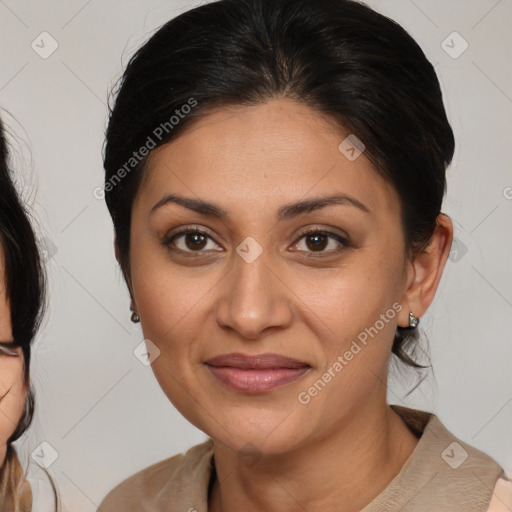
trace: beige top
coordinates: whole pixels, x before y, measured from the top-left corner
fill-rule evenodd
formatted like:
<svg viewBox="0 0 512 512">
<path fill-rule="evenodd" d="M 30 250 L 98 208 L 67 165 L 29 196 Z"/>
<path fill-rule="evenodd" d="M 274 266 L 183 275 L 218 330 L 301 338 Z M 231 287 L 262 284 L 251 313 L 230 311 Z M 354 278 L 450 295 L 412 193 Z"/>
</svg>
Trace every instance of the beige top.
<svg viewBox="0 0 512 512">
<path fill-rule="evenodd" d="M 416 447 L 399 472 L 383 491 L 360 512 L 432 512 L 499 512 L 512 511 L 512 482 L 505 479 L 502 468 L 489 456 L 458 439 L 445 428 L 435 414 L 393 405 L 393 409 L 401 416 L 410 429 L 419 439 Z M 193 446 L 184 455 L 180 454 L 150 466 L 127 479 L 112 490 L 99 506 L 99 512 L 207 512 L 209 490 L 215 473 L 213 440 L 209 439 L 204 443 Z"/>
</svg>

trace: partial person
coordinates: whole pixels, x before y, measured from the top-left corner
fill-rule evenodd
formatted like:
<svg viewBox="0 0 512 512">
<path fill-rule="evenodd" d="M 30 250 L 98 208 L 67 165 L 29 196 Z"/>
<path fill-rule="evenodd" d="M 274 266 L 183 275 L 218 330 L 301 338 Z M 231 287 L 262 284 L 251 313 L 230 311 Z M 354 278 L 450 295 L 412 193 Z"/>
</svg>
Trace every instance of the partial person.
<svg viewBox="0 0 512 512">
<path fill-rule="evenodd" d="M 387 403 L 390 357 L 414 368 L 422 366 L 415 356 L 421 321 L 433 300 L 450 252 L 454 227 L 442 210 L 447 170 L 454 153 L 455 142 L 435 70 L 417 43 L 400 25 L 359 2 L 347 0 L 220 0 L 190 10 L 164 24 L 132 57 L 117 88 L 107 130 L 104 156 L 106 201 L 115 229 L 115 252 L 130 293 L 133 322 L 140 321 L 152 369 L 164 393 L 185 418 L 208 436 L 207 441 L 140 471 L 115 487 L 100 504 L 100 512 L 342 511 L 467 512 L 497 511 L 506 500 L 512 508 L 512 485 L 496 460 L 453 435 L 434 413 Z"/>
<path fill-rule="evenodd" d="M 0 119 L 0 512 L 31 512 L 33 498 L 30 484 L 24 473 L 13 444 L 29 428 L 34 412 L 34 393 L 30 385 L 30 370 L 31 348 L 42 319 L 45 307 L 46 281 L 42 260 L 28 212 L 22 202 L 14 186 L 9 165 L 9 153 L 4 127 Z M 56 492 L 52 481 L 52 490 Z"/>
</svg>

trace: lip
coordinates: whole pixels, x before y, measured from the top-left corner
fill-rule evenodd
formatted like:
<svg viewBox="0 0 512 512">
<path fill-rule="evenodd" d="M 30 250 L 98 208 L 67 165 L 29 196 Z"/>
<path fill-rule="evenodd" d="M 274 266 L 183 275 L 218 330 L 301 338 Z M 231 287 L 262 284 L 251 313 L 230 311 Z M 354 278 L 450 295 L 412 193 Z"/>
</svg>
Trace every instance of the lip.
<svg viewBox="0 0 512 512">
<path fill-rule="evenodd" d="M 240 353 L 232 353 L 217 356 L 206 361 L 205 364 L 214 377 L 231 389 L 247 393 L 262 393 L 286 385 L 299 379 L 312 368 L 309 364 L 284 356 L 269 353 L 252 356 Z"/>
<path fill-rule="evenodd" d="M 216 356 L 204 362 L 208 365 L 218 367 L 229 367 L 243 369 L 279 369 L 284 368 L 295 369 L 299 368 L 310 367 L 308 363 L 304 362 L 288 357 L 272 353 L 267 353 L 256 355 L 249 355 L 241 353 L 229 353 Z"/>
</svg>

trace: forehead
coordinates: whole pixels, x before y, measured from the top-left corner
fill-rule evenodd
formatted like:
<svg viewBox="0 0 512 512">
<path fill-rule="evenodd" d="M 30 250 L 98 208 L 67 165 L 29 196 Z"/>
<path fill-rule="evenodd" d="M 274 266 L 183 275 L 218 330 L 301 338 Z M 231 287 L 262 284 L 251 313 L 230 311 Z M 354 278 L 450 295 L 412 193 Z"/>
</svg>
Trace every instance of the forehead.
<svg viewBox="0 0 512 512">
<path fill-rule="evenodd" d="M 293 100 L 272 100 L 262 105 L 234 107 L 213 110 L 195 122 L 176 139 L 152 151 L 146 167 L 145 176 L 137 197 L 138 201 L 154 201 L 165 192 L 179 192 L 190 197 L 204 198 L 213 197 L 223 198 L 228 203 L 243 202 L 245 208 L 259 208 L 324 194 L 338 192 L 354 195 L 372 209 L 398 209 L 398 199 L 394 187 L 380 176 L 363 153 L 352 161 L 338 148 L 350 134 L 333 119 Z"/>
</svg>

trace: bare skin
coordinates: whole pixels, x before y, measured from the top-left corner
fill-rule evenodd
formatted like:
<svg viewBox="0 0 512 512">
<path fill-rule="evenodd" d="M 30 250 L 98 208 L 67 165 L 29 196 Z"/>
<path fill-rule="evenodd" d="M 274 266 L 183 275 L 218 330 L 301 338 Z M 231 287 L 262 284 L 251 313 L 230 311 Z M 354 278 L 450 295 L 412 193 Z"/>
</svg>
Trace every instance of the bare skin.
<svg viewBox="0 0 512 512">
<path fill-rule="evenodd" d="M 154 150 L 132 211 L 129 284 L 135 311 L 139 314 L 144 335 L 162 351 L 151 366 L 164 392 L 186 419 L 214 439 L 217 475 L 207 506 L 214 512 L 253 511 L 282 512 L 340 510 L 348 512 L 362 509 L 387 486 L 414 450 L 418 440 L 386 402 L 387 369 L 396 326 L 407 326 L 409 311 L 421 318 L 432 301 L 448 256 L 453 233 L 450 219 L 441 215 L 430 247 L 410 261 L 406 256 L 398 196 L 393 186 L 380 177 L 363 154 L 351 162 L 337 148 L 347 135 L 333 121 L 294 101 L 275 99 L 263 105 L 220 110 L 207 115 L 170 144 Z M 264 393 L 250 394 L 229 389 L 211 374 L 204 362 L 210 357 L 231 352 L 250 354 L 275 353 L 304 361 L 312 368 L 297 381 Z M 321 391 L 304 404 L 298 400 L 351 346 L 361 332 L 373 325 L 395 304 L 400 308 Z M 277 220 L 276 213 L 283 205 L 336 194 L 348 195 L 352 200 Z M 170 194 L 213 202 L 228 213 L 222 221 L 171 202 L 154 207 Z M 248 236 L 256 240 L 263 252 L 250 264 L 235 251 Z M 321 247 L 302 233 L 308 228 L 348 238 L 348 245 L 327 234 Z M 259 456 L 256 464 L 245 464 L 238 455 L 249 442 Z M 207 233 L 199 249 L 194 235 L 171 237 L 191 226 Z"/>
<path fill-rule="evenodd" d="M 24 382 L 24 361 L 21 347 L 8 347 L 16 353 L 17 357 L 3 354 L 0 350 L 0 466 L 4 463 L 7 446 L 7 441 L 14 432 L 22 416 L 27 392 L 27 387 Z M 0 342 L 8 343 L 12 342 L 12 330 L 9 306 L 5 291 L 4 256 L 0 246 Z"/>
</svg>

